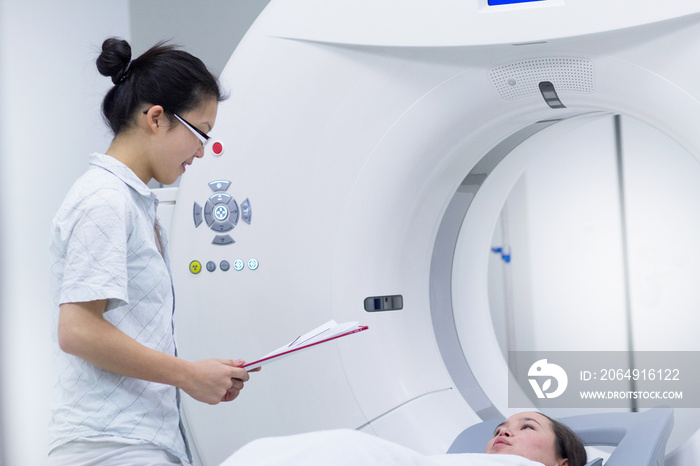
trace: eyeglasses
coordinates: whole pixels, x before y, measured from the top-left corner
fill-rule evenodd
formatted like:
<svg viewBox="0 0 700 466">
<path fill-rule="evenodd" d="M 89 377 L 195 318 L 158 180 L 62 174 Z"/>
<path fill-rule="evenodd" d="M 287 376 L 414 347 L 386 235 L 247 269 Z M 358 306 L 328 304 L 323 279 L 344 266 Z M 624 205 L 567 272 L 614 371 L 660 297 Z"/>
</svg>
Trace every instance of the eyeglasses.
<svg viewBox="0 0 700 466">
<path fill-rule="evenodd" d="M 203 147 L 206 148 L 207 144 L 210 140 L 210 136 L 200 130 L 180 116 L 174 113 L 172 114 L 189 129 L 200 141 Z M 149 110 L 144 110 L 142 114 L 147 114 Z"/>
<path fill-rule="evenodd" d="M 210 136 L 203 132 L 180 116 L 174 113 L 172 114 L 189 129 L 201 142 L 203 147 L 206 147 L 210 139 Z"/>
</svg>

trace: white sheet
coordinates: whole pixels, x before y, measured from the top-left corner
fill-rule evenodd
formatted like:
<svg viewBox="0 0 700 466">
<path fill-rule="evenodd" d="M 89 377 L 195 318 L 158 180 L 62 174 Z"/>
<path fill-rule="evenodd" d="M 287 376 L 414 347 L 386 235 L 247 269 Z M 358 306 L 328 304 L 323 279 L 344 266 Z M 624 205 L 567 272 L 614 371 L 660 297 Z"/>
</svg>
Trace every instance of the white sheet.
<svg viewBox="0 0 700 466">
<path fill-rule="evenodd" d="M 314 466 L 385 466 L 389 465 L 410 466 L 543 466 L 538 462 L 534 462 L 518 456 L 510 455 L 476 454 L 424 455 L 405 447 L 371 435 L 347 429 L 314 432 L 290 436 L 265 438 L 253 441 L 243 447 L 220 465 L 223 466 L 291 466 L 295 465 Z"/>
</svg>

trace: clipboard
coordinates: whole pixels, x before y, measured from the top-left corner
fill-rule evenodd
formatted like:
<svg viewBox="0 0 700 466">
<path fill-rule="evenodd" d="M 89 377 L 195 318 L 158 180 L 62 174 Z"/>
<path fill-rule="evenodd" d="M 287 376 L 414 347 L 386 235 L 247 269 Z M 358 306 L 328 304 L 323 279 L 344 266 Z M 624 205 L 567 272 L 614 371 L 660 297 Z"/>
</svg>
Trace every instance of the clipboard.
<svg viewBox="0 0 700 466">
<path fill-rule="evenodd" d="M 250 371 L 271 362 L 276 361 L 303 350 L 334 340 L 367 330 L 369 327 L 365 325 L 361 325 L 356 322 L 346 322 L 339 324 L 332 320 L 298 337 L 289 343 L 254 361 L 247 363 L 241 367 Z"/>
</svg>

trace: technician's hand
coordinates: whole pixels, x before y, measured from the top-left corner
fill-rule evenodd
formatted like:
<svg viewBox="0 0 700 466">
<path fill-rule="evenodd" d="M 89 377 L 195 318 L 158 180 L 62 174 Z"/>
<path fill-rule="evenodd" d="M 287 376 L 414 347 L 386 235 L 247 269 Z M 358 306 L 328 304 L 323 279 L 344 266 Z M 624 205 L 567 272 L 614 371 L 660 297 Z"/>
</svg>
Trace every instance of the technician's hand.
<svg viewBox="0 0 700 466">
<path fill-rule="evenodd" d="M 241 367 L 245 362 L 240 360 L 207 359 L 193 362 L 191 366 L 192 373 L 183 383 L 181 388 L 193 398 L 199 401 L 214 405 L 222 401 L 231 401 L 237 397 L 245 382 L 249 380 L 248 372 Z"/>
</svg>

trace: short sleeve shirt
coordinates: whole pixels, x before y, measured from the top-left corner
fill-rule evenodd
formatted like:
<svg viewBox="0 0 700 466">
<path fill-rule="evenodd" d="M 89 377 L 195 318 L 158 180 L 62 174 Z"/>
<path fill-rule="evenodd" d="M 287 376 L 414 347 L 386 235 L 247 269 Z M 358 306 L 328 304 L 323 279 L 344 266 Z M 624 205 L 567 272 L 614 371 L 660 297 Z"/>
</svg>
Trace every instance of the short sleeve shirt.
<svg viewBox="0 0 700 466">
<path fill-rule="evenodd" d="M 145 346 L 172 355 L 176 355 L 173 321 L 174 300 L 166 237 L 157 220 L 156 210 L 158 202 L 156 196 L 127 166 L 107 155 L 91 154 L 89 169 L 71 188 L 52 223 L 50 247 L 54 322 L 57 329 L 59 306 L 64 303 L 108 300 L 104 318 Z M 122 376 L 101 369 L 84 360 L 61 351 L 54 331 L 54 368 L 57 376 L 52 391 L 52 412 L 49 450 L 76 439 L 111 438 L 150 442 L 189 463 L 190 457 L 181 425 L 179 388 Z"/>
</svg>

